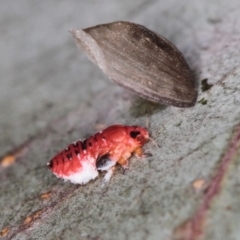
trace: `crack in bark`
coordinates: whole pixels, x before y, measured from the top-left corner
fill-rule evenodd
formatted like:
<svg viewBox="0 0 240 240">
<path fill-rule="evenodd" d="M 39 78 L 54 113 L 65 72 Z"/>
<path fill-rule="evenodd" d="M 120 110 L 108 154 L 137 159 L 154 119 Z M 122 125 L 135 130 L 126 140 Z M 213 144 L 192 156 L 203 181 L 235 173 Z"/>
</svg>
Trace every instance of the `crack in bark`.
<svg viewBox="0 0 240 240">
<path fill-rule="evenodd" d="M 83 186 L 74 186 L 74 187 L 67 191 L 66 191 L 59 193 L 58 200 L 56 201 L 52 201 L 49 205 L 39 209 L 30 214 L 23 219 L 18 225 L 14 226 L 7 226 L 3 228 L 0 232 L 0 236 L 4 236 L 7 240 L 16 237 L 19 233 L 24 232 L 25 232 L 32 227 L 38 222 L 43 221 L 48 217 L 50 213 L 54 211 L 55 207 L 56 207 L 61 203 L 65 201 L 69 195 L 71 195 L 76 191 Z M 41 198 L 44 194 L 39 195 L 41 196 L 36 196 L 35 200 L 39 199 L 39 197 Z M 50 191 L 46 193 L 48 196 L 50 192 Z M 8 230 L 6 232 L 5 228 L 6 229 Z M 32 201 L 34 200 L 33 198 Z"/>
<path fill-rule="evenodd" d="M 25 154 L 29 146 L 34 140 L 35 138 L 33 137 L 31 137 L 24 142 L 18 146 L 14 148 L 5 154 L 1 157 L 0 158 L 0 169 L 8 168 L 9 167 L 16 162 L 17 159 Z"/>
<path fill-rule="evenodd" d="M 221 185 L 223 180 L 227 173 L 229 165 L 233 162 L 236 155 L 239 150 L 240 144 L 240 124 L 238 124 L 226 151 L 221 160 L 218 168 L 214 176 L 209 184 L 209 186 L 203 198 L 202 202 L 197 210 L 193 216 L 193 217 L 186 221 L 178 227 L 175 230 L 173 234 L 173 239 L 182 240 L 194 240 L 198 239 L 203 235 L 204 231 L 204 223 L 206 219 L 206 216 L 209 210 L 210 210 L 211 204 L 216 196 L 218 195 L 221 190 Z"/>
</svg>

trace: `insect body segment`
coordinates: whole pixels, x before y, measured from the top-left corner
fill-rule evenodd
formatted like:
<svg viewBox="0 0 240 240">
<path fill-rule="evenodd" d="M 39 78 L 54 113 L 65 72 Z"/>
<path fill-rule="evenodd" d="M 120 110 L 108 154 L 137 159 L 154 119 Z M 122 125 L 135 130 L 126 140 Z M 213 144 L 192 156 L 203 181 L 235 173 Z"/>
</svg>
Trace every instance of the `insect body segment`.
<svg viewBox="0 0 240 240">
<path fill-rule="evenodd" d="M 98 170 L 107 172 L 103 181 L 109 181 L 114 171 L 115 166 L 118 162 L 124 168 L 128 168 L 128 160 L 133 153 L 140 158 L 143 154 L 142 147 L 149 139 L 149 135 L 147 129 L 139 126 L 133 126 L 113 125 L 100 132 L 97 133 L 87 139 L 70 144 L 67 148 L 56 155 L 48 164 L 49 167 L 56 176 L 65 180 L 69 180 L 73 183 L 78 184 L 84 184 L 98 176 Z"/>
</svg>

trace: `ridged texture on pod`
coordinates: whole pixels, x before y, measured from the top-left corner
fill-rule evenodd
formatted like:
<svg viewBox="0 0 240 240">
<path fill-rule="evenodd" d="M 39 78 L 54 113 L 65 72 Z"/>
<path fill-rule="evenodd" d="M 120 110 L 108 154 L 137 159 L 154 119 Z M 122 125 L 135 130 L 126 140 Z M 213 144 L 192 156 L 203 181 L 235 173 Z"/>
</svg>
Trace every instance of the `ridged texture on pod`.
<svg viewBox="0 0 240 240">
<path fill-rule="evenodd" d="M 159 102 L 168 105 L 172 105 L 180 107 L 190 107 L 194 105 L 196 101 L 197 93 L 194 87 L 194 83 L 191 71 L 186 61 L 181 53 L 173 44 L 163 37 L 140 25 L 123 21 L 99 25 L 81 30 L 72 30 L 70 31 L 76 40 L 78 47 L 84 51 L 92 62 L 99 66 L 106 75 L 116 83 L 133 91 L 142 97 L 155 102 Z"/>
</svg>

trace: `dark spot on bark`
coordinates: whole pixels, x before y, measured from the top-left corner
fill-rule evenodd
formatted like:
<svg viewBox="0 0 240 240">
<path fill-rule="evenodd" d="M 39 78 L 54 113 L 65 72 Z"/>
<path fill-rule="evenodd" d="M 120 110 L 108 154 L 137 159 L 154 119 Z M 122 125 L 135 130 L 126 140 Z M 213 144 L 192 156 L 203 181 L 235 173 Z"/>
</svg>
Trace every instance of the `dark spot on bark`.
<svg viewBox="0 0 240 240">
<path fill-rule="evenodd" d="M 201 82 L 201 86 L 202 92 L 204 92 L 210 89 L 213 85 L 208 83 L 208 79 L 206 78 L 207 79 L 203 79 Z"/>
<path fill-rule="evenodd" d="M 204 98 L 203 98 L 197 102 L 200 103 L 203 105 L 206 105 L 208 101 Z"/>
<path fill-rule="evenodd" d="M 88 143 L 89 147 L 92 147 L 92 143 L 90 142 Z"/>
<path fill-rule="evenodd" d="M 140 133 L 139 131 L 131 131 L 130 134 L 131 137 L 135 139 Z"/>
</svg>

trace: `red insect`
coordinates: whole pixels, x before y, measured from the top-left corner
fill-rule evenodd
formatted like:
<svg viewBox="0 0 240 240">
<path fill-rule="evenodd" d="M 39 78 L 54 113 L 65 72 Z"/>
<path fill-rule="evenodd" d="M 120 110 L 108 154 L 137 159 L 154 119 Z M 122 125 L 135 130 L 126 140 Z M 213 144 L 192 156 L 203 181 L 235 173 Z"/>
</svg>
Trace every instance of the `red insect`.
<svg viewBox="0 0 240 240">
<path fill-rule="evenodd" d="M 114 171 L 115 166 L 118 162 L 125 170 L 128 166 L 128 160 L 133 153 L 140 158 L 143 154 L 142 147 L 149 139 L 149 134 L 146 128 L 138 126 L 131 126 L 113 125 L 100 132 L 97 133 L 87 139 L 70 144 L 67 148 L 56 155 L 47 165 L 56 176 L 65 180 L 69 180 L 73 183 L 78 184 L 84 184 L 98 176 L 98 170 L 107 172 L 104 178 L 104 182 L 109 181 Z"/>
</svg>

